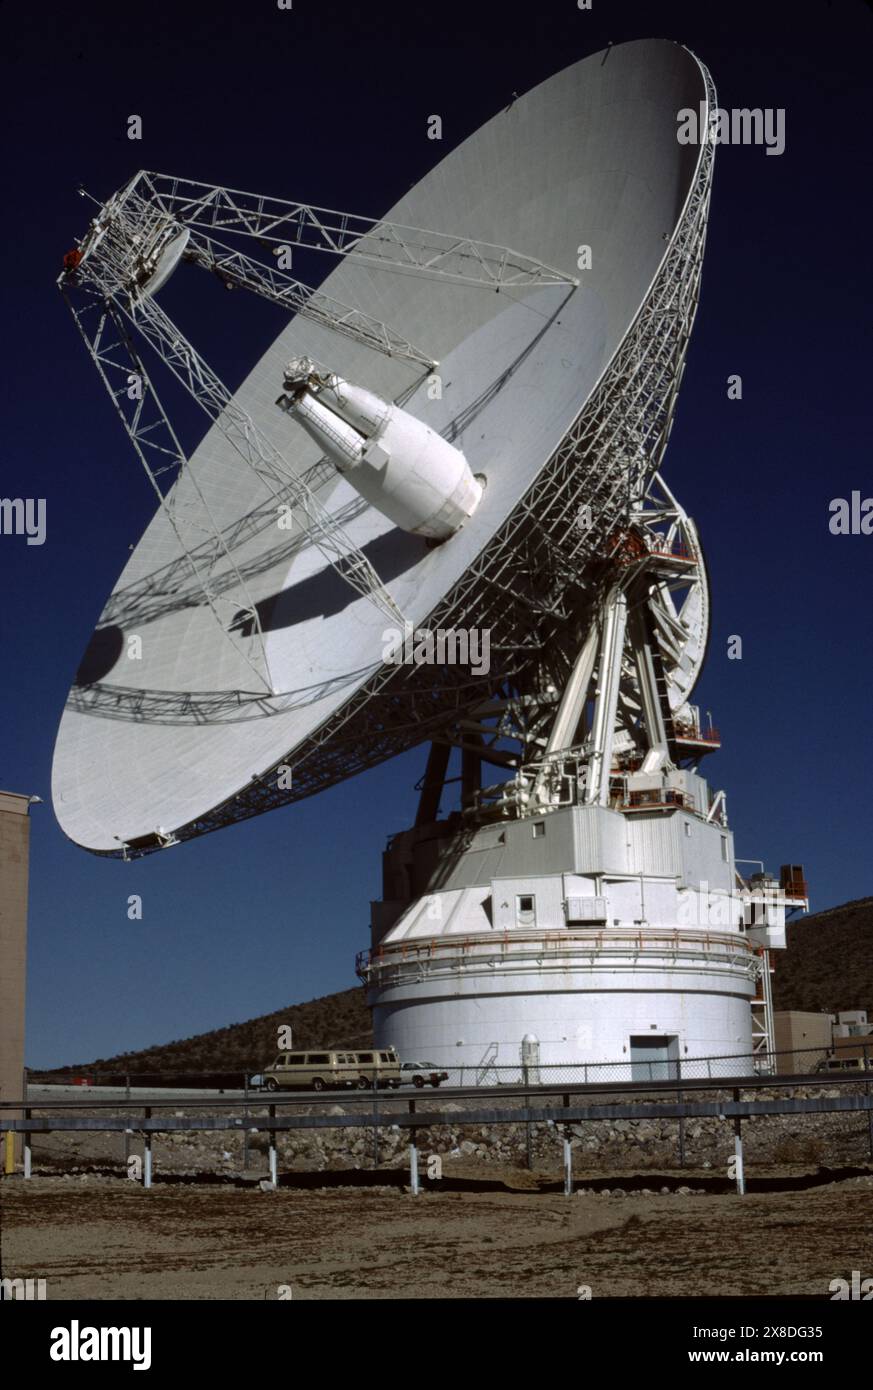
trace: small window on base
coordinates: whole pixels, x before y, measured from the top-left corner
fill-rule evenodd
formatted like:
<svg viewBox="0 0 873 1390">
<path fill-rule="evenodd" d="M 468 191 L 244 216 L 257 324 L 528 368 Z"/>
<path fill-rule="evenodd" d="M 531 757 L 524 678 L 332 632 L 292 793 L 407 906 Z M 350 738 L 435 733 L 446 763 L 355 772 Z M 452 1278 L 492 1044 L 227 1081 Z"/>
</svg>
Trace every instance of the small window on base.
<svg viewBox="0 0 873 1390">
<path fill-rule="evenodd" d="M 534 895 L 523 894 L 516 897 L 516 919 L 519 926 L 535 926 L 535 899 Z"/>
</svg>

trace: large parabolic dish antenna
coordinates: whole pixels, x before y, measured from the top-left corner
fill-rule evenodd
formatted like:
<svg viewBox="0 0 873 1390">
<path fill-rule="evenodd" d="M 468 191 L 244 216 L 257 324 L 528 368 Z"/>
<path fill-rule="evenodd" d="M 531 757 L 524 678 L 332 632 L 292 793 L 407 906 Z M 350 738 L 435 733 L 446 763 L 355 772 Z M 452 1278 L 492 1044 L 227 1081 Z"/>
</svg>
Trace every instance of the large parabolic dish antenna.
<svg viewBox="0 0 873 1390">
<path fill-rule="evenodd" d="M 142 854 L 311 794 L 429 738 L 496 691 L 541 688 L 545 658 L 566 678 L 602 587 L 603 565 L 618 550 L 633 552 L 665 447 L 698 295 L 713 147 L 678 143 L 677 112 L 714 106 L 712 81 L 693 53 L 667 40 L 623 44 L 571 66 L 509 105 L 457 148 L 378 221 L 274 198 L 143 172 L 105 204 L 67 264 L 60 285 L 162 502 L 106 604 L 69 695 L 54 753 L 53 798 L 60 825 L 73 840 L 99 854 Z M 465 458 L 477 489 L 465 520 L 443 537 L 402 526 L 360 493 L 291 410 L 278 408 L 288 363 L 302 360 L 401 409 Z M 154 298 L 164 281 L 193 265 L 290 308 L 289 323 L 232 397 Z M 395 664 L 385 654 L 405 623 L 414 629 L 490 631 L 490 666 Z M 701 559 L 682 642 L 674 612 L 670 700 L 677 709 L 688 696 L 704 656 L 706 593 Z M 198 449 L 186 459 L 156 393 L 165 366 L 188 388 L 213 421 Z M 314 293 L 280 268 L 274 250 L 284 245 L 329 251 L 340 262 Z"/>
</svg>

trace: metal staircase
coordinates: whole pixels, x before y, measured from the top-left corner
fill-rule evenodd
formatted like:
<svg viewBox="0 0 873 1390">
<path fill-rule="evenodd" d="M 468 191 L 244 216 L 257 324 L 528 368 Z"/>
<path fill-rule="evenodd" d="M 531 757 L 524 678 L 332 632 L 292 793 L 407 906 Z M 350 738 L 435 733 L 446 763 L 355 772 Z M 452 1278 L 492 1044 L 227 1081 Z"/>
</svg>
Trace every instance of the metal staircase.
<svg viewBox="0 0 873 1390">
<path fill-rule="evenodd" d="M 757 983 L 756 997 L 751 1001 L 752 1023 L 752 1049 L 756 1074 L 769 1074 L 775 1070 L 775 1034 L 772 995 L 770 953 L 766 948 L 760 951 L 761 970 Z"/>
<path fill-rule="evenodd" d="M 494 1084 L 499 1084 L 499 1076 L 496 1061 L 500 1045 L 496 1042 L 490 1042 L 476 1069 L 476 1086 L 483 1085 L 492 1075 Z"/>
</svg>

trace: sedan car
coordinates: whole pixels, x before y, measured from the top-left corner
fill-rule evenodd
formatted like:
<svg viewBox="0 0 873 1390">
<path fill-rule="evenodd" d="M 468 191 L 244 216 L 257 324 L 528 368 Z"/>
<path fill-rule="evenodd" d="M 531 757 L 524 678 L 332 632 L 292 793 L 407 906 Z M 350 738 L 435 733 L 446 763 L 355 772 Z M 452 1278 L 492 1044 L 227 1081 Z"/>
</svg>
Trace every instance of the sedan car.
<svg viewBox="0 0 873 1390">
<path fill-rule="evenodd" d="M 449 1079 L 448 1072 L 439 1068 L 434 1064 L 426 1062 L 410 1061 L 401 1063 L 401 1084 L 412 1084 L 419 1089 L 429 1084 L 435 1088 L 439 1087 L 440 1083 Z"/>
</svg>

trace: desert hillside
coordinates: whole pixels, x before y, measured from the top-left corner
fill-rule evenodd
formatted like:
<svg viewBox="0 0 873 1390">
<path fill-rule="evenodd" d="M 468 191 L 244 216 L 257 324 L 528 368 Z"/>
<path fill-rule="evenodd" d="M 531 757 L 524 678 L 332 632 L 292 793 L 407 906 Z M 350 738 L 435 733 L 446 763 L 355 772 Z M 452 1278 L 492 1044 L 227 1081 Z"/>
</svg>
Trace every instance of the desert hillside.
<svg viewBox="0 0 873 1390">
<path fill-rule="evenodd" d="M 90 1073 L 153 1075 L 164 1072 L 186 1073 L 250 1071 L 259 1069 L 276 1055 L 279 1026 L 291 1024 L 294 1048 L 311 1048 L 331 1045 L 364 1047 L 372 1042 L 372 1028 L 363 988 L 357 987 L 303 1003 L 291 1005 L 270 1014 L 184 1039 L 84 1063 L 76 1063 L 65 1069 Z"/>
<path fill-rule="evenodd" d="M 873 897 L 867 897 L 799 919 L 788 927 L 788 950 L 773 953 L 775 1009 L 794 1009 L 835 1013 L 845 1010 L 864 1009 L 873 1020 Z"/>
</svg>

